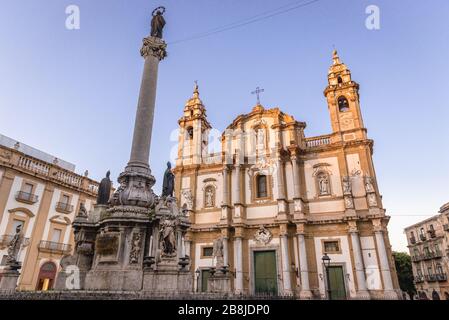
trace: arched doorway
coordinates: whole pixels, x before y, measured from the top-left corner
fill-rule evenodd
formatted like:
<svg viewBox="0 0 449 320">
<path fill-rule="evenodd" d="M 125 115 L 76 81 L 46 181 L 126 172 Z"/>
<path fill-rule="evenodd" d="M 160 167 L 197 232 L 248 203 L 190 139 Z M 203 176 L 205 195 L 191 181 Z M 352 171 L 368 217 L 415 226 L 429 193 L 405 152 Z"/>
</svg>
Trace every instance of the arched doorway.
<svg viewBox="0 0 449 320">
<path fill-rule="evenodd" d="M 54 285 L 54 281 L 56 276 L 57 267 L 55 263 L 48 261 L 43 264 L 40 269 L 39 274 L 36 290 L 40 291 L 44 291 L 52 289 Z"/>
</svg>

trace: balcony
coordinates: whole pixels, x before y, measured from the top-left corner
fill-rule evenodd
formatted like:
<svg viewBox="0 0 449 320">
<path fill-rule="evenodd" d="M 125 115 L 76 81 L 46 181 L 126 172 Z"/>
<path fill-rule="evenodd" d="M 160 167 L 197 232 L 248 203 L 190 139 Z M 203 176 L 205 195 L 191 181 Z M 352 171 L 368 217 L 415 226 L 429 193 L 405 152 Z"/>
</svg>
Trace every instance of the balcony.
<svg viewBox="0 0 449 320">
<path fill-rule="evenodd" d="M 409 237 L 411 238 L 409 239 L 411 244 L 416 244 L 416 239 L 413 235 L 413 237 Z"/>
<path fill-rule="evenodd" d="M 420 283 L 424 282 L 424 277 L 423 275 L 419 275 L 414 277 L 414 282 L 416 283 Z"/>
<path fill-rule="evenodd" d="M 437 280 L 437 275 L 435 274 L 428 274 L 430 275 L 425 275 L 425 280 L 428 282 L 436 282 Z"/>
<path fill-rule="evenodd" d="M 426 241 L 427 239 L 427 238 L 424 234 L 420 234 L 420 240 L 422 241 Z"/>
<path fill-rule="evenodd" d="M 435 258 L 441 258 L 442 256 L 442 252 L 438 250 L 439 251 L 432 251 L 426 252 L 421 256 L 421 260 L 429 260 Z"/>
<path fill-rule="evenodd" d="M 436 233 L 435 230 L 432 229 L 427 231 L 429 233 L 430 237 L 431 238 L 435 238 L 436 237 Z"/>
<path fill-rule="evenodd" d="M 447 274 L 445 273 L 437 273 L 439 274 L 435 274 L 437 281 L 447 281 Z"/>
<path fill-rule="evenodd" d="M 70 213 L 72 212 L 74 207 L 71 204 L 63 202 L 57 202 L 56 205 L 56 211 L 63 213 Z"/>
<path fill-rule="evenodd" d="M 57 242 L 47 241 L 41 240 L 38 246 L 38 247 L 40 251 L 45 252 L 61 254 L 68 254 L 70 253 L 72 249 L 70 244 L 66 244 Z"/>
<path fill-rule="evenodd" d="M 38 196 L 34 194 L 21 191 L 17 192 L 15 199 L 17 200 L 17 201 L 29 204 L 33 204 L 37 202 L 38 200 Z"/>
</svg>

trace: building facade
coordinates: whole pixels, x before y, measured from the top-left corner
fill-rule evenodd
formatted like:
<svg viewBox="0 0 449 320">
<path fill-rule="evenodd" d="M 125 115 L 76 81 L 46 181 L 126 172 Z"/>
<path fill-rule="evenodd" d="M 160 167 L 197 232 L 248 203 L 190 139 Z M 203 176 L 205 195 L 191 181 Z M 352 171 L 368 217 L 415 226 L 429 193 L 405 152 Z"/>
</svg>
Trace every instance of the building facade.
<svg viewBox="0 0 449 320">
<path fill-rule="evenodd" d="M 208 153 L 211 126 L 206 115 L 206 109 L 199 96 L 198 85 L 185 106 L 183 115 L 179 121 L 179 141 L 175 172 L 175 193 L 183 209 L 187 211 L 192 225 L 183 242 L 183 249 L 192 258 L 191 270 L 196 274 L 195 291 L 206 291 L 208 278 L 214 262 L 213 241 L 218 238 L 223 239 L 223 259 L 232 275 L 232 289 L 233 293 L 254 294 L 297 295 L 304 298 L 369 299 L 398 298 L 398 284 L 387 229 L 388 221 L 376 181 L 376 176 L 372 159 L 373 141 L 369 139 L 363 123 L 359 98 L 359 85 L 352 80 L 350 71 L 335 52 L 328 74 L 328 86 L 324 89 L 333 133 L 316 137 L 305 137 L 305 124 L 276 108 L 267 109 L 259 103 L 248 114 L 238 115 L 221 136 L 221 153 Z M 329 264 L 323 264 L 324 256 L 331 258 Z"/>
<path fill-rule="evenodd" d="M 52 289 L 61 258 L 65 255 L 71 253 L 74 240 L 71 228 L 71 224 L 81 203 L 85 204 L 87 211 L 95 203 L 98 183 L 88 178 L 87 173 L 83 176 L 73 173 L 74 165 L 53 157 L 40 151 L 14 141 L 1 135 L 0 154 L 0 258 L 2 262 L 0 268 L 4 268 L 7 254 L 7 247 L 13 236 L 17 227 L 21 226 L 25 238 L 19 253 L 18 261 L 22 263 L 21 273 L 18 284 L 18 290 L 45 290 Z"/>
<path fill-rule="evenodd" d="M 449 300 L 449 284 L 447 276 L 449 269 L 449 202 L 440 208 L 439 214 L 411 226 L 405 228 L 412 264 L 415 285 L 420 299 L 444 299 Z"/>
</svg>

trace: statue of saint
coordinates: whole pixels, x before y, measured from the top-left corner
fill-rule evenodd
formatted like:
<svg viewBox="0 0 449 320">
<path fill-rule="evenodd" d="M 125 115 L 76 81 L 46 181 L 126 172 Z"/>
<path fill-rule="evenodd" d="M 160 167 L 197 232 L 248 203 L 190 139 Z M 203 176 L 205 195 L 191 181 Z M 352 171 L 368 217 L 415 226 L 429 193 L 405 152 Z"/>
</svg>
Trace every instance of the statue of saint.
<svg viewBox="0 0 449 320">
<path fill-rule="evenodd" d="M 8 254 L 6 259 L 6 263 L 9 264 L 17 262 L 18 254 L 21 248 L 24 238 L 22 230 L 22 225 L 18 225 L 16 229 L 16 232 L 9 244 L 8 243 L 7 252 Z"/>
<path fill-rule="evenodd" d="M 109 179 L 110 173 L 111 172 L 107 170 L 106 177 L 101 180 L 98 191 L 97 200 L 97 204 L 100 205 L 105 205 L 107 204 L 110 197 L 111 188 L 112 184 L 110 178 Z"/>
<path fill-rule="evenodd" d="M 166 8 L 160 7 L 153 11 L 152 15 L 153 17 L 151 23 L 151 36 L 159 38 L 162 38 L 162 32 L 164 27 L 166 23 L 164 18 L 163 17 L 163 10 L 164 12 Z"/>
<path fill-rule="evenodd" d="M 174 185 L 174 175 L 171 169 L 171 163 L 169 162 L 167 162 L 167 168 L 164 174 L 163 185 L 162 193 L 162 197 L 166 197 L 168 196 L 173 197 Z"/>
<path fill-rule="evenodd" d="M 319 187 L 320 195 L 325 195 L 329 194 L 329 183 L 327 175 L 323 174 L 319 176 Z"/>
<path fill-rule="evenodd" d="M 160 239 L 162 255 L 165 256 L 172 256 L 176 254 L 176 247 L 175 226 L 176 224 L 174 220 L 166 219 L 161 222 L 160 237 Z"/>
<path fill-rule="evenodd" d="M 214 193 L 211 187 L 208 187 L 206 193 L 206 207 L 213 207 L 214 205 Z"/>
</svg>

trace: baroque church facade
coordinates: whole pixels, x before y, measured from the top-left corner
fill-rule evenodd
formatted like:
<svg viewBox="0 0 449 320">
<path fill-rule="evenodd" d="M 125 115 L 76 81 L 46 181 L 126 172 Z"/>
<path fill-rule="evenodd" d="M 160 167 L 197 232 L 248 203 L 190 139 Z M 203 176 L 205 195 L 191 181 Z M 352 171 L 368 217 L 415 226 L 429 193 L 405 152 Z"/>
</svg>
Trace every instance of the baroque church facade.
<svg viewBox="0 0 449 320">
<path fill-rule="evenodd" d="M 190 271 L 195 274 L 195 292 L 207 291 L 207 283 L 215 262 L 213 244 L 219 237 L 223 244 L 223 262 L 232 276 L 231 289 L 233 293 L 254 294 L 297 295 L 302 298 L 363 299 L 398 299 L 399 288 L 387 230 L 388 221 L 377 184 L 373 160 L 373 141 L 369 139 L 363 123 L 359 98 L 359 85 L 352 80 L 350 71 L 334 50 L 332 63 L 328 73 L 328 86 L 323 90 L 328 106 L 333 133 L 315 137 L 305 137 L 305 124 L 276 108 L 268 109 L 258 103 L 248 114 L 240 115 L 230 124 L 221 137 L 222 152 L 213 154 L 208 153 L 208 138 L 211 126 L 207 119 L 206 111 L 196 86 L 192 98 L 187 101 L 183 115 L 179 121 L 179 141 L 175 172 L 175 195 L 188 214 L 191 226 L 183 241 L 184 252 L 191 258 Z"/>
</svg>

